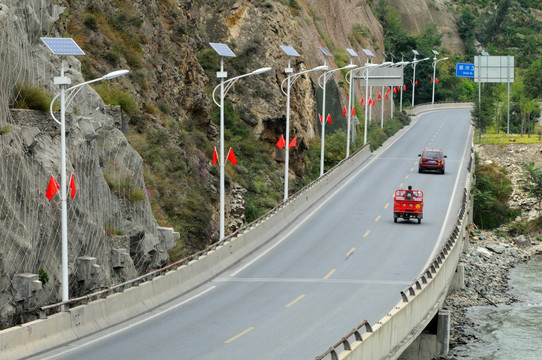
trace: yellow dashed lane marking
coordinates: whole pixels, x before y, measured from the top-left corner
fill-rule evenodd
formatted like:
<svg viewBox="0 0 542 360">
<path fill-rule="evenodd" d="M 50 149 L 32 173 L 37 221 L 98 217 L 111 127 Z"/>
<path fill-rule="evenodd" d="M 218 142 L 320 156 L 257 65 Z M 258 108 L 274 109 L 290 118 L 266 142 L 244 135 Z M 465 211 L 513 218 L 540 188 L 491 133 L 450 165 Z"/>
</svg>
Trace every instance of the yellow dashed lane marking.
<svg viewBox="0 0 542 360">
<path fill-rule="evenodd" d="M 346 257 L 348 257 L 354 252 L 356 248 L 354 246 L 346 255 Z"/>
<path fill-rule="evenodd" d="M 367 230 L 363 236 L 365 238 L 369 235 L 371 231 L 369 230 Z"/>
<path fill-rule="evenodd" d="M 408 179 L 409 177 L 409 175 L 407 175 L 406 174 L 405 179 Z"/>
<path fill-rule="evenodd" d="M 386 206 L 385 204 L 384 209 L 387 209 L 389 207 L 390 203 L 386 203 Z"/>
<path fill-rule="evenodd" d="M 329 279 L 336 270 L 337 269 L 333 269 L 323 278 L 325 279 Z"/>
<path fill-rule="evenodd" d="M 378 215 L 375 220 L 375 222 L 377 222 L 382 218 L 380 217 L 382 216 Z"/>
<path fill-rule="evenodd" d="M 292 306 L 306 296 L 305 294 L 299 296 L 298 297 L 288 304 L 284 306 L 288 308 Z"/>
<path fill-rule="evenodd" d="M 251 331 L 254 330 L 254 327 L 251 327 L 247 329 L 238 334 L 231 338 L 226 341 L 225 342 L 225 343 L 229 343 L 232 342 Z"/>
</svg>

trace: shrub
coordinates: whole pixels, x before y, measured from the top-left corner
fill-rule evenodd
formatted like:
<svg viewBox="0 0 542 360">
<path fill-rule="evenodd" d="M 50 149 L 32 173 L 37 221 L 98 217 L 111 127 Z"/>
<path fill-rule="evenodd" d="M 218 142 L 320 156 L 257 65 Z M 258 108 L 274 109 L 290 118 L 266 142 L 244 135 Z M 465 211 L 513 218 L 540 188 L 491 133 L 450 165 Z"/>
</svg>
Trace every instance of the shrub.
<svg viewBox="0 0 542 360">
<path fill-rule="evenodd" d="M 137 103 L 133 99 L 131 95 L 123 91 L 116 88 L 111 87 L 109 83 L 105 82 L 106 83 L 94 84 L 93 86 L 94 90 L 98 93 L 106 104 L 115 105 L 120 105 L 125 112 L 130 116 L 134 114 L 137 110 Z"/>
<path fill-rule="evenodd" d="M 12 103 L 12 108 L 26 109 L 39 110 L 44 112 L 49 111 L 49 109 L 52 98 L 44 89 L 37 87 L 32 86 L 28 86 L 17 84 L 15 88 L 15 97 Z"/>
<path fill-rule="evenodd" d="M 46 284 L 49 280 L 49 278 L 48 274 L 43 268 L 39 268 L 38 273 L 39 279 L 42 284 Z"/>
<path fill-rule="evenodd" d="M 7 125 L 3 127 L 0 127 L 0 135 L 2 135 L 10 132 L 12 128 L 10 127 L 12 126 Z"/>
<path fill-rule="evenodd" d="M 474 190 L 474 206 L 473 218 L 474 222 L 479 228 L 486 229 L 493 229 L 509 221 L 518 214 L 518 210 L 513 210 L 508 207 L 507 201 L 512 192 L 511 181 L 507 178 L 505 168 L 497 166 L 496 164 L 481 164 L 477 156 L 476 159 L 476 168 L 475 172 L 476 182 Z"/>
</svg>

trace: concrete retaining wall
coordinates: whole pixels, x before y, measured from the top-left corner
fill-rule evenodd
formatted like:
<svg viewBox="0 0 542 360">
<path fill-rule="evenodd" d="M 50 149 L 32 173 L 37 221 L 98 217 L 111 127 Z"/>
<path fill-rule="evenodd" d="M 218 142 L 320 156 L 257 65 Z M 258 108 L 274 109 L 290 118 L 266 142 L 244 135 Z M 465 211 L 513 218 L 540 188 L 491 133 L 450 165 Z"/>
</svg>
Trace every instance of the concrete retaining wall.
<svg viewBox="0 0 542 360">
<path fill-rule="evenodd" d="M 146 282 L 118 293 L 43 319 L 0 331 L 0 351 L 2 360 L 16 359 L 32 355 L 74 340 L 121 322 L 149 310 L 202 284 L 219 274 L 279 234 L 283 229 L 361 165 L 371 154 L 367 145 L 342 162 L 327 173 L 290 198 L 286 203 L 275 209 L 269 214 L 241 230 L 238 234 L 198 259 Z"/>
</svg>

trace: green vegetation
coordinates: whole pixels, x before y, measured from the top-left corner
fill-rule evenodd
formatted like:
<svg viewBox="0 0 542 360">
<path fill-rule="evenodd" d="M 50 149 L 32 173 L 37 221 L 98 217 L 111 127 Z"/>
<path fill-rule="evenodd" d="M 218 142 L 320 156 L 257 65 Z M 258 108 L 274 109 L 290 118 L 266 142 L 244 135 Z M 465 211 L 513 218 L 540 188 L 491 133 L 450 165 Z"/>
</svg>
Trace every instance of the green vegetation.
<svg viewBox="0 0 542 360">
<path fill-rule="evenodd" d="M 5 125 L 7 126 L 0 127 L 0 135 L 2 135 L 10 132 L 12 129 L 10 125 Z"/>
<path fill-rule="evenodd" d="M 137 104 L 130 94 L 117 88 L 118 87 L 113 87 L 107 82 L 103 82 L 98 84 L 93 84 L 94 89 L 100 96 L 106 104 L 115 105 L 120 105 L 123 110 L 129 115 L 135 115 L 139 109 Z"/>
<path fill-rule="evenodd" d="M 522 164 L 526 174 L 525 178 L 524 189 L 532 196 L 537 199 L 538 205 L 538 213 L 539 217 L 542 210 L 542 167 L 536 167 L 534 163 L 532 162 L 528 164 Z"/>
<path fill-rule="evenodd" d="M 52 98 L 43 88 L 25 85 L 17 84 L 14 91 L 15 97 L 12 102 L 12 108 L 39 110 L 44 112 L 49 111 L 50 105 Z"/>
<path fill-rule="evenodd" d="M 39 268 L 38 273 L 39 280 L 42 284 L 46 284 L 49 280 L 49 278 L 48 274 L 43 268 Z"/>
<path fill-rule="evenodd" d="M 511 181 L 507 178 L 507 174 L 505 168 L 500 167 L 493 163 L 489 164 L 482 164 L 476 155 L 476 166 L 475 175 L 476 181 L 474 191 L 474 207 L 473 218 L 474 222 L 479 228 L 486 229 L 493 229 L 503 224 L 507 223 L 519 214 L 519 210 L 508 208 L 507 202 L 511 194 L 512 190 Z"/>
</svg>

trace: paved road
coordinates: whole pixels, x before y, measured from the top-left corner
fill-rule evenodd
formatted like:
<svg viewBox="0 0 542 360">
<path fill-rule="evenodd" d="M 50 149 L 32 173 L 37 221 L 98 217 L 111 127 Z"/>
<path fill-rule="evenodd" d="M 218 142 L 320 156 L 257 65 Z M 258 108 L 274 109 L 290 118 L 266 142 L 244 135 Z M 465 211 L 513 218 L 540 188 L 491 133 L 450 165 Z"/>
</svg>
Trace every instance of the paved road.
<svg viewBox="0 0 542 360">
<path fill-rule="evenodd" d="M 400 292 L 421 274 L 448 235 L 458 212 L 465 167 L 464 157 L 469 146 L 470 110 L 446 110 L 423 114 L 407 131 L 378 151 L 349 178 L 338 185 L 335 190 L 294 221 L 277 238 L 226 272 L 192 292 L 148 313 L 122 324 L 40 356 L 35 359 L 222 359 L 314 359 L 364 320 L 374 324 L 400 301 Z M 425 192 L 424 220 L 419 225 L 416 221 L 393 223 L 392 196 L 395 189 L 410 185 Z M 447 156 L 446 175 L 417 173 L 418 155 L 425 147 L 442 149 Z"/>
</svg>

